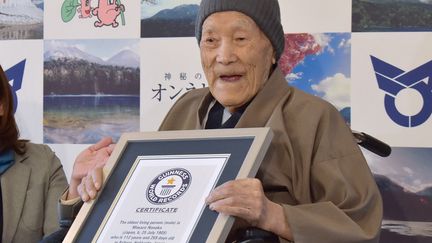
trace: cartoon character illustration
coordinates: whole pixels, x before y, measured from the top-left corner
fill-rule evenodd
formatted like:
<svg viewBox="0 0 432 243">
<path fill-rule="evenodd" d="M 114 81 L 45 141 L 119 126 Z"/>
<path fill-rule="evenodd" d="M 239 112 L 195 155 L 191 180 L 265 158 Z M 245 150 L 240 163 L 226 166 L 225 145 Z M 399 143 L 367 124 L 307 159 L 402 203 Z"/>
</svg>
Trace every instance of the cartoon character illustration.
<svg viewBox="0 0 432 243">
<path fill-rule="evenodd" d="M 95 27 L 101 27 L 105 25 L 109 26 L 110 24 L 114 28 L 118 26 L 119 25 L 116 21 L 117 16 L 121 14 L 122 14 L 122 22 L 123 20 L 123 13 L 125 10 L 125 8 L 123 4 L 121 4 L 119 0 L 114 1 L 110 0 L 98 0 L 98 7 L 94 8 L 92 12 L 94 16 L 97 16 L 98 20 L 94 24 Z"/>
<path fill-rule="evenodd" d="M 79 18 L 90 18 L 92 17 L 91 12 L 92 9 L 90 5 L 90 0 L 80 0 L 80 7 L 77 8 L 77 12 L 80 13 Z"/>
<path fill-rule="evenodd" d="M 97 0 L 99 5 L 95 8 L 92 8 L 91 5 L 92 0 L 64 0 L 61 9 L 61 16 L 62 20 L 66 23 L 72 20 L 77 12 L 80 19 L 91 18 L 95 16 L 99 19 L 94 24 L 95 27 L 110 26 L 110 25 L 115 29 L 119 24 L 116 20 L 119 15 L 121 16 L 121 22 L 123 26 L 126 25 L 124 13 L 126 7 L 118 0 Z"/>
</svg>

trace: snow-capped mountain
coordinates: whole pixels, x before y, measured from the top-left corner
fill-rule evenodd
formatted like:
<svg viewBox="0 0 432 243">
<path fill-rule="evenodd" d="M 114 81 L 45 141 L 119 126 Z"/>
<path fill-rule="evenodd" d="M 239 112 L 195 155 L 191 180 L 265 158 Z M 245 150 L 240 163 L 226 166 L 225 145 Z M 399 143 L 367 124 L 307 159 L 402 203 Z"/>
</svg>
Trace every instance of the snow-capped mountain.
<svg viewBox="0 0 432 243">
<path fill-rule="evenodd" d="M 93 63 L 104 65 L 119 66 L 136 68 L 140 66 L 140 60 L 139 55 L 134 52 L 130 50 L 123 50 L 113 56 L 106 61 L 98 57 L 91 54 L 85 52 L 76 47 L 70 46 L 63 46 L 59 47 L 50 49 L 44 53 L 44 61 L 50 61 L 54 60 L 65 59 L 84 60 Z"/>
<path fill-rule="evenodd" d="M 140 66 L 140 59 L 139 55 L 134 52 L 130 50 L 123 50 L 112 57 L 106 61 L 108 63 L 112 65 L 123 66 L 127 67 L 131 67 L 136 68 Z"/>
<path fill-rule="evenodd" d="M 34 24 L 43 22 L 43 11 L 35 6 L 36 5 L 29 0 L 7 0 L 0 5 L 0 23 L 9 25 L 26 24 Z"/>
<path fill-rule="evenodd" d="M 46 61 L 62 59 L 72 59 L 85 60 L 92 63 L 102 64 L 106 64 L 105 61 L 100 58 L 85 52 L 75 47 L 60 47 L 62 48 L 57 48 L 49 50 L 44 53 L 44 60 Z"/>
<path fill-rule="evenodd" d="M 197 15 L 199 9 L 199 5 L 193 4 L 184 4 L 186 5 L 181 5 L 177 6 L 172 9 L 164 9 L 159 12 L 150 18 L 154 19 L 166 19 L 171 20 L 188 19 L 194 21 Z"/>
</svg>

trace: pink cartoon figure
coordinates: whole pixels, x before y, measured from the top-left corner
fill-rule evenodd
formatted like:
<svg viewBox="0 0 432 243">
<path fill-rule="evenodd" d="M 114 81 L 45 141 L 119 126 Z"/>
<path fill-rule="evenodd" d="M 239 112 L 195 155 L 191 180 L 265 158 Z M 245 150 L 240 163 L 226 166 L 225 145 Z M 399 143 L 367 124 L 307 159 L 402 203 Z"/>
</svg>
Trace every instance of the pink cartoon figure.
<svg viewBox="0 0 432 243">
<path fill-rule="evenodd" d="M 80 14 L 79 17 L 80 18 L 90 18 L 92 17 L 91 12 L 90 0 L 80 0 L 80 7 L 77 8 L 77 12 Z"/>
<path fill-rule="evenodd" d="M 97 16 L 98 20 L 94 24 L 95 27 L 101 27 L 105 25 L 107 26 L 111 25 L 115 28 L 119 25 L 116 21 L 117 16 L 121 14 L 121 13 L 125 11 L 125 8 L 123 4 L 117 4 L 115 0 L 98 0 L 98 7 L 94 8 L 92 12 L 94 16 Z"/>
</svg>

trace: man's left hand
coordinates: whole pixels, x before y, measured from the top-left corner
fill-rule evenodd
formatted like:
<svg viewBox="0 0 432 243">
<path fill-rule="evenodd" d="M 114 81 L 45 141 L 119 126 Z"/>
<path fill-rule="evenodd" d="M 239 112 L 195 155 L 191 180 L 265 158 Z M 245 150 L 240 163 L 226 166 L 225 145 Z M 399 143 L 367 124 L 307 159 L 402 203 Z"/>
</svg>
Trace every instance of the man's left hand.
<svg viewBox="0 0 432 243">
<path fill-rule="evenodd" d="M 214 189 L 206 199 L 206 203 L 209 205 L 210 209 L 218 212 L 224 214 L 238 217 L 243 219 L 253 226 L 269 231 L 271 231 L 284 238 L 288 239 L 292 239 L 291 231 L 288 226 L 282 206 L 271 201 L 265 196 L 261 181 L 255 178 L 247 178 L 245 179 L 241 179 L 229 181 Z"/>
</svg>

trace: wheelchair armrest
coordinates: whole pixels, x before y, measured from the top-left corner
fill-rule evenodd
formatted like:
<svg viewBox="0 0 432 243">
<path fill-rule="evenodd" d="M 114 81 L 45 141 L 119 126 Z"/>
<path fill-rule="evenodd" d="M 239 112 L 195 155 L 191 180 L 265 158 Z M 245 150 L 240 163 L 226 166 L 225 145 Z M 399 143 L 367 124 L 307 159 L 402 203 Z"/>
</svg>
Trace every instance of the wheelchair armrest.
<svg viewBox="0 0 432 243">
<path fill-rule="evenodd" d="M 238 236 L 236 238 L 238 239 L 233 243 L 279 243 L 279 237 L 273 233 L 268 231 L 253 227 L 249 227 L 239 232 Z"/>
</svg>

